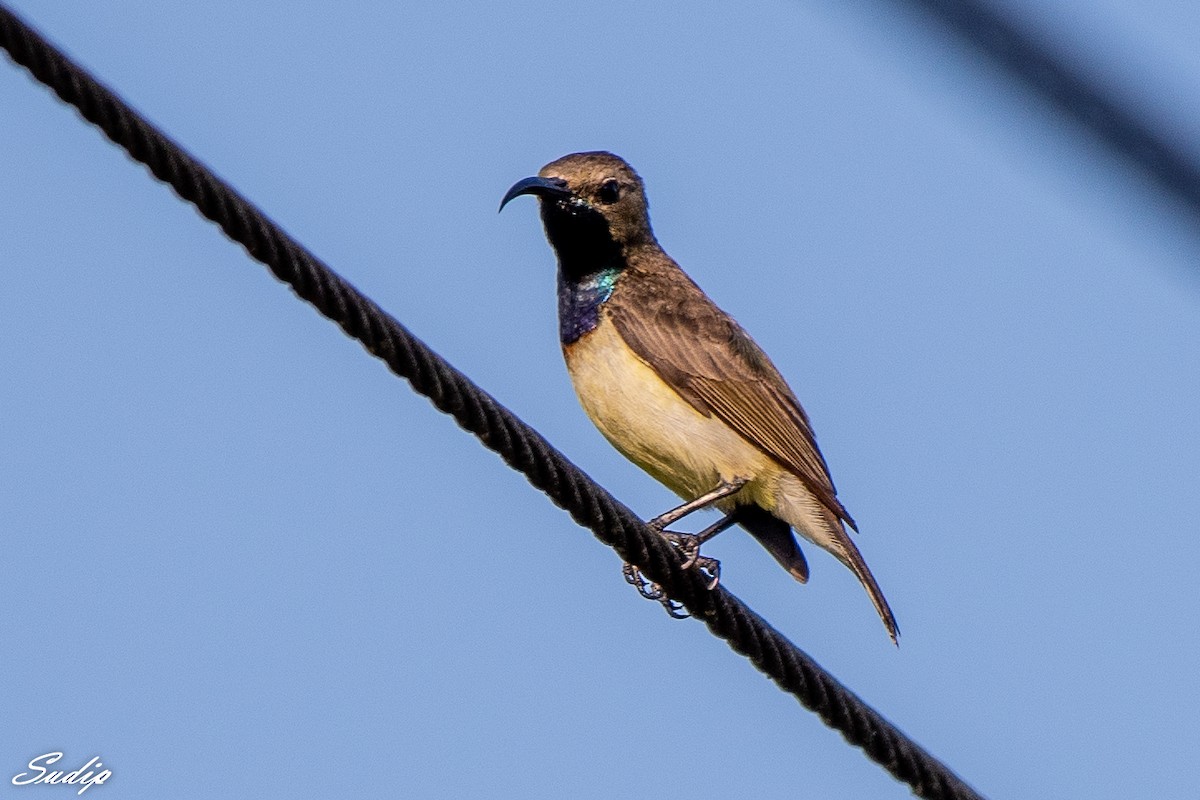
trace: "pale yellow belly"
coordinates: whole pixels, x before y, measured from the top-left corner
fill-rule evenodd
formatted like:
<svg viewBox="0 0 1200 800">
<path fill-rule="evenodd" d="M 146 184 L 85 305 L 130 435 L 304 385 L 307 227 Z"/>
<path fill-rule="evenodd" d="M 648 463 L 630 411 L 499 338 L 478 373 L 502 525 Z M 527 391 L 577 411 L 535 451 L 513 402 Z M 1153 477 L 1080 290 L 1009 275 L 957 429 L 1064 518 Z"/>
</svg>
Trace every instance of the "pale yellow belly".
<svg viewBox="0 0 1200 800">
<path fill-rule="evenodd" d="M 717 418 L 700 414 L 627 347 L 612 323 L 602 316 L 601 324 L 566 350 L 567 367 L 583 408 L 605 437 L 624 455 L 685 499 L 692 499 L 716 487 L 722 480 L 745 479 L 751 482 L 735 498 L 720 505 L 727 508 L 737 502 L 755 502 L 769 509 L 774 506 L 774 484 L 781 471 L 780 466 Z"/>
</svg>

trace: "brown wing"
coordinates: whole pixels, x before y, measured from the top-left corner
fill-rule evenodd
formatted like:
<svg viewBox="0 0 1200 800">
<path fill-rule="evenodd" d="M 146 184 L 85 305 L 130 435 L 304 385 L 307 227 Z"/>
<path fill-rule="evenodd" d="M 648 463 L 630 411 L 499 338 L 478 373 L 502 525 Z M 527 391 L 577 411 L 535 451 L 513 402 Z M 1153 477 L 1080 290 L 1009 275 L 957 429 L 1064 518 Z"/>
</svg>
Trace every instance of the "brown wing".
<svg viewBox="0 0 1200 800">
<path fill-rule="evenodd" d="M 655 372 L 701 413 L 715 415 L 793 472 L 826 507 L 854 528 L 855 524 L 838 499 L 826 464 L 818 448 L 808 417 L 776 368 L 758 346 L 730 317 L 716 307 L 681 270 L 672 275 L 638 275 L 638 280 L 621 282 L 606 306 L 621 337 Z"/>
</svg>

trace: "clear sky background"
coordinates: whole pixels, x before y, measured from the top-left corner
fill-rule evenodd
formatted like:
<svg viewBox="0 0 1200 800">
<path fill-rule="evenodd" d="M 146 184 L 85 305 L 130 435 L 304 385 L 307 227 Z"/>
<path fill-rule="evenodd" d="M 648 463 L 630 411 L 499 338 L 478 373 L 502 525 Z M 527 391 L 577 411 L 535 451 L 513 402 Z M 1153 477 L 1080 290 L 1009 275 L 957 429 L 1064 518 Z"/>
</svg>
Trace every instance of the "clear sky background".
<svg viewBox="0 0 1200 800">
<path fill-rule="evenodd" d="M 622 154 L 644 175 L 661 244 L 764 345 L 807 407 L 866 556 L 900 619 L 901 648 L 893 648 L 863 591 L 848 570 L 810 546 L 811 584 L 799 587 L 740 530 L 713 542 L 726 585 L 878 709 L 991 798 L 1200 797 L 1200 634 L 1196 581 L 1200 508 L 1200 226 L 1146 182 L 937 27 L 886 0 L 719 4 L 143 2 L 17 2 L 12 6 L 642 515 L 665 511 L 676 499 L 610 448 L 577 407 L 556 343 L 553 256 L 528 197 L 495 214 L 505 189 L 565 152 L 602 148 Z M 74 797 L 70 790 L 11 786 L 30 758 L 59 749 L 72 769 L 98 754 L 115 775 L 90 798 L 335 797 L 906 797 L 907 791 L 692 621 L 676 622 L 623 583 L 618 558 L 312 310 L 7 60 L 0 67 L 0 798 Z M 1200 9 L 1192 2 L 1007 1 L 1187 142 L 1200 141 Z"/>
</svg>

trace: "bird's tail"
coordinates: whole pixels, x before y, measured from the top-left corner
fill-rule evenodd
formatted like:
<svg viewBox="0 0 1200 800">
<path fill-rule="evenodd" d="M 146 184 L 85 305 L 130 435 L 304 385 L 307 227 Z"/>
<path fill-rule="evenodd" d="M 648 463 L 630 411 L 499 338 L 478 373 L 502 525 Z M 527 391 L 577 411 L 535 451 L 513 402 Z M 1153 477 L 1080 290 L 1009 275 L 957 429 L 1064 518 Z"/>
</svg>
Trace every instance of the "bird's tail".
<svg viewBox="0 0 1200 800">
<path fill-rule="evenodd" d="M 846 529 L 844 522 L 837 513 L 822 504 L 796 479 L 786 474 L 781 480 L 772 515 L 790 524 L 794 530 L 808 540 L 833 554 L 854 573 L 867 592 L 893 643 L 898 643 L 898 627 L 894 616 L 878 584 Z"/>
<path fill-rule="evenodd" d="M 737 522 L 754 536 L 757 541 L 799 582 L 806 583 L 809 577 L 808 565 L 789 524 L 757 505 L 742 505 L 735 510 Z"/>
<path fill-rule="evenodd" d="M 893 643 L 897 645 L 899 632 L 895 617 L 881 589 L 858 549 L 846 531 L 841 521 L 829 512 L 827 521 L 834 535 L 834 547 L 827 548 L 841 561 L 854 572 L 866 590 Z"/>
</svg>

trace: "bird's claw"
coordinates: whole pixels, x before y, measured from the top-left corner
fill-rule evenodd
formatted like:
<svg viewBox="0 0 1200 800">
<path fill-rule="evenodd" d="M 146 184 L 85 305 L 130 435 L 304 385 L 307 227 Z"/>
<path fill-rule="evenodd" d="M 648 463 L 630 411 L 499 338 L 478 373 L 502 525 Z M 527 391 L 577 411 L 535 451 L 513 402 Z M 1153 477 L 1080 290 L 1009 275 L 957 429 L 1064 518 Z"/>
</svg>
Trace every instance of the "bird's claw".
<svg viewBox="0 0 1200 800">
<path fill-rule="evenodd" d="M 698 535 L 665 531 L 661 533 L 665 539 L 682 553 L 685 559 L 681 566 L 686 569 L 696 566 L 709 580 L 707 589 L 712 590 L 719 584 L 720 576 L 720 562 L 716 559 L 700 555 L 699 551 L 702 539 Z"/>
<path fill-rule="evenodd" d="M 661 535 L 684 556 L 684 560 L 681 566 L 685 569 L 696 567 L 708 581 L 707 587 L 710 591 L 716 588 L 720 579 L 720 562 L 716 559 L 700 555 L 699 550 L 702 539 L 699 535 L 660 530 Z M 681 619 L 690 616 L 682 604 L 669 597 L 660 585 L 646 579 L 637 567 L 628 563 L 623 566 L 623 574 L 627 583 L 634 586 L 642 597 L 660 602 L 671 617 Z"/>
<path fill-rule="evenodd" d="M 691 568 L 698 561 L 700 544 L 697 535 L 668 531 L 662 531 L 660 535 L 684 555 L 684 561 L 681 566 L 685 569 Z"/>
<path fill-rule="evenodd" d="M 644 577 L 636 566 L 627 563 L 623 565 L 623 574 L 626 582 L 635 587 L 641 596 L 647 599 L 656 600 L 660 600 L 664 595 L 662 588 L 657 584 L 649 581 Z"/>
<path fill-rule="evenodd" d="M 685 569 L 695 567 L 708 581 L 707 587 L 710 591 L 716 588 L 720 579 L 720 563 L 717 559 L 699 555 L 700 537 L 696 535 L 662 531 L 663 537 L 684 556 L 684 560 L 681 566 Z M 688 618 L 690 615 L 682 604 L 669 597 L 660 585 L 645 578 L 634 564 L 625 563 L 623 567 L 623 576 L 627 583 L 634 586 L 642 597 L 660 602 L 670 617 L 678 619 Z"/>
<path fill-rule="evenodd" d="M 694 558 L 693 562 L 696 566 L 709 580 L 707 587 L 710 591 L 714 590 L 718 585 L 720 580 L 720 562 L 716 559 L 704 556 L 700 556 L 697 554 Z"/>
<path fill-rule="evenodd" d="M 627 583 L 634 586 L 642 597 L 660 602 L 671 618 L 682 619 L 690 617 L 684 606 L 668 596 L 659 584 L 647 580 L 636 566 L 627 563 L 623 565 L 623 574 Z"/>
</svg>

